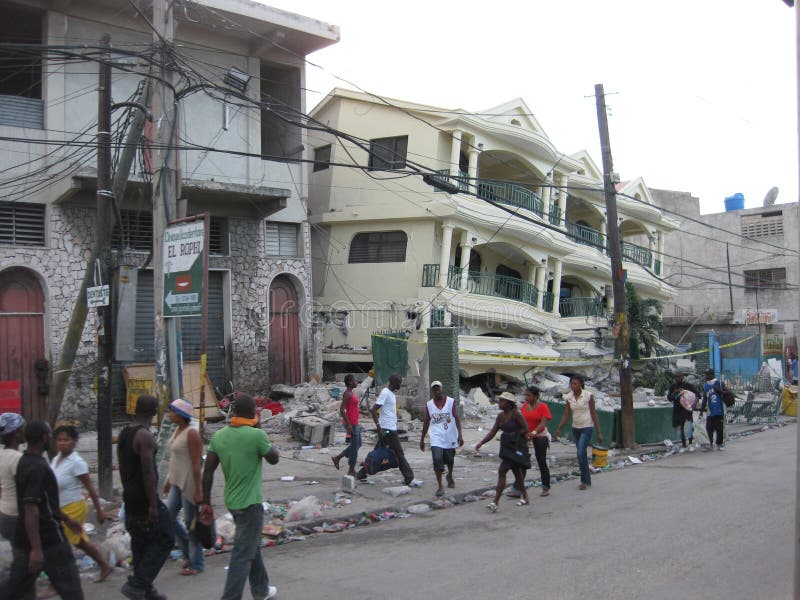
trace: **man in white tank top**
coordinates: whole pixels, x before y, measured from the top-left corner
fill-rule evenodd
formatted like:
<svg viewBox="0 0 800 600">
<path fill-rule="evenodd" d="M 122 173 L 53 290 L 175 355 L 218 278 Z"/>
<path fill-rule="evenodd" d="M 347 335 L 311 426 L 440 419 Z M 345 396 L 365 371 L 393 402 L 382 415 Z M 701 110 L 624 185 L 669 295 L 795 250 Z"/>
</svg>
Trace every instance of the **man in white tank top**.
<svg viewBox="0 0 800 600">
<path fill-rule="evenodd" d="M 453 472 L 455 452 L 456 447 L 463 447 L 463 441 L 461 425 L 453 398 L 445 395 L 440 381 L 435 381 L 430 385 L 434 397 L 426 403 L 426 414 L 420 442 L 420 449 L 425 452 L 425 436 L 430 432 L 431 449 L 433 461 L 433 466 L 438 485 L 436 496 L 443 496 L 445 492 L 442 483 L 442 475 L 447 465 L 447 482 L 449 488 L 454 488 Z"/>
</svg>

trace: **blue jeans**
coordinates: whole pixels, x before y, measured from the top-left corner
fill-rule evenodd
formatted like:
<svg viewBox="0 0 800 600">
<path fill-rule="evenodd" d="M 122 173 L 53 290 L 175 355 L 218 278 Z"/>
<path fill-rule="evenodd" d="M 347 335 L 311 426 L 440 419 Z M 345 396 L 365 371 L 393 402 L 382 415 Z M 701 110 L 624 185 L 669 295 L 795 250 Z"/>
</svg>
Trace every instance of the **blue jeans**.
<svg viewBox="0 0 800 600">
<path fill-rule="evenodd" d="M 587 450 L 594 431 L 594 427 L 578 428 L 572 428 L 573 436 L 576 443 L 577 451 L 577 455 L 580 471 L 580 476 L 581 482 L 587 485 L 591 485 L 591 476 L 589 468 L 589 464 L 587 454 Z"/>
<path fill-rule="evenodd" d="M 167 502 L 167 506 L 175 531 L 175 538 L 180 549 L 189 562 L 192 569 L 199 571 L 204 571 L 204 553 L 201 545 L 187 529 L 191 524 L 197 511 L 197 506 L 190 501 L 177 486 L 172 485 Z M 183 511 L 183 522 L 177 518 L 182 507 Z"/>
<path fill-rule="evenodd" d="M 345 449 L 343 452 L 347 458 L 350 469 L 354 469 L 357 463 L 358 453 L 362 443 L 361 432 L 361 425 L 352 425 L 352 432 L 349 445 Z"/>
<path fill-rule="evenodd" d="M 260 547 L 264 516 L 263 505 L 259 502 L 244 509 L 230 511 L 233 517 L 236 529 L 233 549 L 231 553 L 225 585 L 221 600 L 241 600 L 246 582 L 249 578 L 252 598 L 265 598 L 268 592 L 269 580 L 263 560 Z"/>
</svg>

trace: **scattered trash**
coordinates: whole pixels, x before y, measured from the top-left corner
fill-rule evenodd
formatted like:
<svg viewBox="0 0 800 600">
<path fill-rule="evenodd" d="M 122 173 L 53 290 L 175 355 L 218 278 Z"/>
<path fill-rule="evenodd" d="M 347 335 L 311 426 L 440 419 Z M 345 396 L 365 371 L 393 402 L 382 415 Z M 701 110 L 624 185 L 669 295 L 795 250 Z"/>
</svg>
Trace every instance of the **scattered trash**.
<svg viewBox="0 0 800 600">
<path fill-rule="evenodd" d="M 639 457 L 631 456 L 626 457 L 634 464 L 641 464 L 644 462 L 638 458 Z"/>
<path fill-rule="evenodd" d="M 236 527 L 233 521 L 223 517 L 224 518 L 218 518 L 215 522 L 215 526 L 218 538 L 219 538 L 223 545 L 233 543 L 235 537 Z"/>
<path fill-rule="evenodd" d="M 306 481 L 306 485 L 315 485 L 319 483 L 320 482 L 316 481 L 312 480 L 313 481 Z"/>
<path fill-rule="evenodd" d="M 286 522 L 297 521 L 319 517 L 321 513 L 321 508 L 319 500 L 314 496 L 307 496 L 296 502 L 291 504 L 286 514 Z"/>
<path fill-rule="evenodd" d="M 343 491 L 347 492 L 351 492 L 355 491 L 357 485 L 355 477 L 348 475 L 342 475 L 340 486 Z"/>
<path fill-rule="evenodd" d="M 83 526 L 84 531 L 88 534 L 90 535 L 94 534 L 96 530 L 95 526 L 91 523 L 85 523 Z"/>
<path fill-rule="evenodd" d="M 424 482 L 420 479 L 413 479 L 409 484 L 408 483 L 409 487 L 414 487 L 414 488 L 422 486 Z"/>
<path fill-rule="evenodd" d="M 402 486 L 397 486 L 385 488 L 384 487 L 383 492 L 393 497 L 398 497 L 410 493 L 411 489 L 409 486 L 404 485 Z"/>
<path fill-rule="evenodd" d="M 428 504 L 415 504 L 407 507 L 408 513 L 415 514 L 420 514 L 428 512 L 432 509 Z"/>
<path fill-rule="evenodd" d="M 281 476 L 280 480 L 288 482 L 293 481 L 295 480 L 295 476 L 291 475 L 286 475 L 288 476 Z"/>
<path fill-rule="evenodd" d="M 263 526 L 262 530 L 262 534 L 269 537 L 277 537 L 284 533 L 284 526 L 270 523 Z"/>
</svg>

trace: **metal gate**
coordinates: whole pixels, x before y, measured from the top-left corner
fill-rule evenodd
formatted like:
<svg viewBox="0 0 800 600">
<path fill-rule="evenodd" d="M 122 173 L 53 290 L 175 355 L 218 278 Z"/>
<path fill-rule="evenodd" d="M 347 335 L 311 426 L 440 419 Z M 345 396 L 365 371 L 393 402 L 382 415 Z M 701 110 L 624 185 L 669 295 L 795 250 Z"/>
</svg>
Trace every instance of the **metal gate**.
<svg viewBox="0 0 800 600">
<path fill-rule="evenodd" d="M 209 271 L 207 346 L 207 372 L 214 386 L 221 387 L 226 380 L 226 364 L 224 310 L 223 272 L 218 271 Z M 153 271 L 139 271 L 136 299 L 135 362 L 154 363 L 154 346 L 153 342 L 154 330 L 153 281 Z M 195 361 L 200 359 L 201 338 L 201 317 L 182 317 L 181 321 L 183 357 L 185 361 Z"/>
<path fill-rule="evenodd" d="M 44 295 L 35 274 L 25 268 L 10 268 L 0 272 L 0 380 L 20 381 L 21 412 L 26 419 L 41 419 L 45 417 L 45 396 L 39 393 L 39 382 L 44 385 L 48 369 L 45 361 L 44 340 Z"/>
</svg>

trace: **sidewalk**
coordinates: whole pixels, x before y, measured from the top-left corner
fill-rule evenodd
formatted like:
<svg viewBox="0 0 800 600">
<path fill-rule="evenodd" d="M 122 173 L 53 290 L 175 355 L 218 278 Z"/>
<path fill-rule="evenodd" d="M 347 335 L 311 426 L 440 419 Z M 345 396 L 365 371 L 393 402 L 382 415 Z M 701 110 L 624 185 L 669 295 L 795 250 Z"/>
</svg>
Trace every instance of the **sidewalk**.
<svg viewBox="0 0 800 600">
<path fill-rule="evenodd" d="M 402 486 L 402 476 L 397 468 L 370 477 L 366 483 L 358 483 L 355 492 L 342 494 L 341 479 L 347 470 L 346 459 L 338 472 L 330 459 L 345 447 L 343 428 L 337 427 L 335 445 L 325 448 L 302 449 L 302 443 L 290 438 L 287 431 L 269 433 L 270 439 L 280 453 L 280 462 L 274 466 L 264 463 L 262 481 L 264 500 L 273 505 L 282 505 L 310 496 L 316 497 L 322 506 L 321 515 L 310 520 L 333 522 L 357 515 L 378 514 L 387 510 L 401 510 L 409 505 L 440 500 L 435 494 L 437 488 L 428 442 L 424 454 L 419 448 L 421 430 L 409 431 L 403 445 L 407 459 L 421 485 L 409 488 L 403 495 L 395 497 L 383 491 L 387 488 Z M 455 489 L 446 489 L 446 497 L 459 501 L 466 495 L 477 495 L 495 486 L 498 463 L 499 435 L 483 447 L 479 455 L 473 448 L 489 431 L 495 417 L 481 419 L 467 419 L 463 426 L 464 446 L 456 452 L 454 473 Z M 574 444 L 561 441 L 552 441 L 548 456 L 553 484 L 577 475 L 577 461 Z M 663 455 L 667 449 L 663 444 L 652 446 L 641 446 L 634 451 L 610 450 L 607 468 L 615 468 L 628 455 L 651 457 Z M 218 517 L 226 513 L 223 500 L 224 482 L 222 471 L 215 472 L 212 502 Z M 79 451 L 89 464 L 92 471 L 97 467 L 94 435 L 86 434 L 80 438 Z M 359 460 L 360 462 L 375 444 L 374 424 L 362 421 L 365 430 Z M 733 438 L 745 432 L 761 430 L 762 425 L 730 424 L 726 427 L 726 435 Z M 532 456 L 533 467 L 528 473 L 527 484 L 540 485 L 538 469 Z M 115 493 L 120 489 L 117 467 L 114 472 Z M 277 506 L 276 515 L 282 511 Z"/>
<path fill-rule="evenodd" d="M 494 419 L 487 417 L 480 420 L 467 420 L 463 426 L 464 447 L 457 452 L 454 471 L 455 489 L 447 489 L 444 498 L 435 497 L 436 485 L 429 449 L 423 453 L 419 448 L 420 431 L 409 431 L 403 444 L 407 458 L 421 486 L 404 488 L 399 470 L 394 469 L 370 477 L 366 483 L 358 483 L 354 493 L 342 493 L 340 483 L 348 468 L 343 460 L 341 471 L 336 470 L 330 459 L 344 448 L 344 430 L 336 432 L 335 445 L 327 448 L 302 449 L 302 445 L 284 433 L 271 433 L 270 438 L 281 454 L 280 462 L 273 467 L 264 462 L 262 484 L 266 510 L 264 546 L 304 540 L 310 535 L 329 533 L 420 512 L 479 500 L 482 493 L 495 489 L 498 462 L 499 436 L 484 446 L 480 455 L 473 448 L 487 433 Z M 539 491 L 533 487 L 531 497 L 533 503 L 557 502 L 560 482 L 576 479 L 578 471 L 574 444 L 559 441 L 552 443 L 548 454 L 553 486 L 550 498 L 539 498 Z M 610 450 L 606 470 L 634 466 L 626 457 L 633 456 L 645 462 L 665 457 L 669 451 L 663 443 L 656 446 L 643 446 L 633 451 Z M 318 500 L 320 508 L 298 521 L 286 521 L 289 504 L 311 495 Z M 211 498 L 218 518 L 224 520 L 227 512 L 223 504 L 224 477 L 217 471 Z M 95 436 L 88 433 L 80 438 L 78 450 L 95 472 L 96 467 Z M 764 426 L 733 424 L 726 426 L 727 435 L 732 442 L 738 437 L 760 431 Z M 104 546 L 106 532 L 111 528 L 118 530 L 120 525 L 97 526 L 91 537 L 94 543 Z M 364 444 L 359 454 L 360 461 L 374 445 L 374 433 L 370 427 L 364 434 Z M 534 459 L 527 481 L 528 485 L 540 486 L 539 473 Z M 10 560 L 8 546 L 4 541 L 0 547 L 0 572 Z M 88 578 L 92 562 L 80 559 L 80 551 L 75 553 Z M 110 514 L 116 515 L 120 500 L 118 494 L 112 501 Z M 404 493 L 396 497 L 383 490 L 402 487 Z M 114 468 L 115 493 L 119 491 L 119 476 Z M 795 420 L 781 418 L 773 427 Z M 89 522 L 93 524 L 94 510 L 89 514 Z"/>
</svg>

